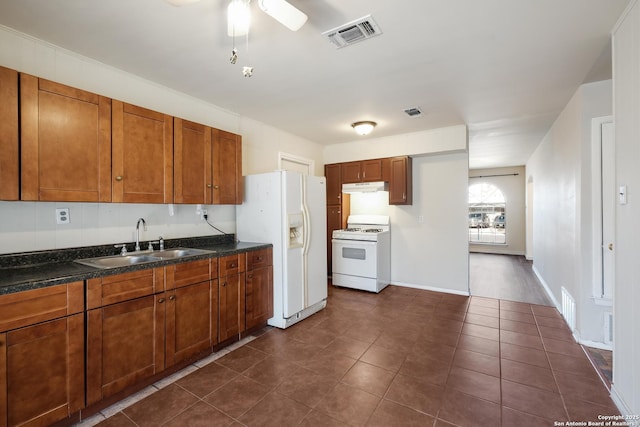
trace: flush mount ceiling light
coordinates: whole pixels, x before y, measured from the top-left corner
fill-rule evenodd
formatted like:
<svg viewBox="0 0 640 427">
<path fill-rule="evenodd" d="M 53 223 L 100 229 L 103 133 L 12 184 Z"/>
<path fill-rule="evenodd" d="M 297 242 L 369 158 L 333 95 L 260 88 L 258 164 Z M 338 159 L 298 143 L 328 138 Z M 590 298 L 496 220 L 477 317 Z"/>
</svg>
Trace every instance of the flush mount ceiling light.
<svg viewBox="0 0 640 427">
<path fill-rule="evenodd" d="M 366 135 L 370 133 L 378 123 L 371 121 L 359 121 L 351 124 L 352 127 L 358 135 Z"/>
</svg>

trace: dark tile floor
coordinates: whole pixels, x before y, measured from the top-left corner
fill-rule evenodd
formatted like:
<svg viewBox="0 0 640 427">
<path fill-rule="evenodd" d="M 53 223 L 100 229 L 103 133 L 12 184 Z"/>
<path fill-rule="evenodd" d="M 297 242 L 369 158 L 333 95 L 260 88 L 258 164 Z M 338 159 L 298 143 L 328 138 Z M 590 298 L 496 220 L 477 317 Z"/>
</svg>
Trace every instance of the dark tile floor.
<svg viewBox="0 0 640 427">
<path fill-rule="evenodd" d="M 390 286 L 378 295 L 330 286 L 329 304 L 325 310 L 286 330 L 271 328 L 245 345 L 179 379 L 101 422 L 101 426 L 393 426 L 537 426 L 553 426 L 555 421 L 576 421 L 597 420 L 597 416 L 618 413 L 607 391 L 580 346 L 574 342 L 559 313 L 552 307 L 479 297 L 468 297 Z"/>
</svg>

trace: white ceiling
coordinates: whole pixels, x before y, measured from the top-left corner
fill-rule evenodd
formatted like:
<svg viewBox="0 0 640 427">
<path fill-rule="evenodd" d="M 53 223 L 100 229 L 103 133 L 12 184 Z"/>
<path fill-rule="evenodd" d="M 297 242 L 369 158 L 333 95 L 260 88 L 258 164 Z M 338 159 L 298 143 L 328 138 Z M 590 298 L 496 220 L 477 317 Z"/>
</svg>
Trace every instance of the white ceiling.
<svg viewBox="0 0 640 427">
<path fill-rule="evenodd" d="M 253 25 L 248 39 L 236 38 L 239 56 L 236 66 L 229 63 L 233 40 L 226 35 L 226 0 L 204 0 L 178 8 L 159 0 L 1 0 L 0 5 L 0 24 L 279 128 L 324 145 L 356 140 L 349 123 L 360 120 L 375 120 L 379 125 L 368 138 L 413 132 L 464 123 L 470 127 L 470 168 L 523 165 L 580 84 L 611 77 L 609 32 L 630 0 L 289 0 L 310 18 L 298 32 L 292 32 L 259 10 L 256 0 L 252 2 Z M 320 33 L 371 13 L 383 35 L 338 50 Z M 421 118 L 408 118 L 402 110 L 418 106 L 425 112 Z M 253 78 L 242 77 L 243 65 L 254 66 Z"/>
</svg>

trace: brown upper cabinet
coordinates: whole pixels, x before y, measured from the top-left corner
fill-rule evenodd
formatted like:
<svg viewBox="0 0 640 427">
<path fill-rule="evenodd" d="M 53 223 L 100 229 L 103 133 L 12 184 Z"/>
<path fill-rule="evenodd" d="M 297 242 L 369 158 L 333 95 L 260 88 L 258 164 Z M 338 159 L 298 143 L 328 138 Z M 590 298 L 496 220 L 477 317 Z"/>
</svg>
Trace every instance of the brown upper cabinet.
<svg viewBox="0 0 640 427">
<path fill-rule="evenodd" d="M 99 202 L 111 202 L 111 100 L 95 94 L 25 74 L 20 74 L 21 196 L 21 200 Z"/>
<path fill-rule="evenodd" d="M 390 205 L 412 205 L 412 162 L 410 157 L 406 156 L 402 156 L 398 157 L 390 158 L 389 202 Z"/>
<path fill-rule="evenodd" d="M 173 117 L 168 115 L 121 102 L 113 100 L 112 168 L 113 202 L 136 203 L 173 203 Z"/>
<path fill-rule="evenodd" d="M 17 71 L 2 67 L 0 67 L 0 184 L 0 200 L 19 200 L 19 137 L 18 104 L 18 75 Z"/>
<path fill-rule="evenodd" d="M 342 191 L 341 168 L 341 164 L 331 164 L 329 165 L 325 165 L 325 173 L 327 189 L 326 200 L 326 205 L 330 206 L 335 205 L 340 205 L 342 198 Z"/>
<path fill-rule="evenodd" d="M 211 202 L 211 143 L 212 131 L 210 127 L 174 117 L 174 202 L 185 204 L 206 204 Z"/>
<path fill-rule="evenodd" d="M 342 183 L 371 182 L 382 180 L 382 159 L 374 159 L 370 160 L 342 163 L 341 167 Z"/>
<path fill-rule="evenodd" d="M 174 197 L 175 203 L 198 204 L 242 204 L 242 163 L 241 136 L 184 120 L 174 118 L 174 178 L 175 192 Z"/>
<path fill-rule="evenodd" d="M 205 203 L 222 204 L 242 204 L 243 194 L 242 188 L 243 184 L 242 177 L 242 136 L 217 129 L 213 129 L 212 140 L 213 147 L 212 152 L 212 173 L 213 177 L 212 188 L 212 201 Z"/>
</svg>

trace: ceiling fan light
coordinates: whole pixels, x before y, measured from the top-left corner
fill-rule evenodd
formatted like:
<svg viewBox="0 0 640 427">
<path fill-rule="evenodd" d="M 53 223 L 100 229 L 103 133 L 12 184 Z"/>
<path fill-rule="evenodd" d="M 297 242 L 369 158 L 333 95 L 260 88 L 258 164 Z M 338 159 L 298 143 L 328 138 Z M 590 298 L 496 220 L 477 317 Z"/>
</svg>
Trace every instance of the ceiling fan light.
<svg viewBox="0 0 640 427">
<path fill-rule="evenodd" d="M 358 135 L 368 135 L 374 128 L 377 124 L 376 122 L 370 121 L 361 121 L 350 124 L 352 127 Z"/>
<path fill-rule="evenodd" d="M 250 0 L 232 0 L 229 5 L 227 11 L 228 25 L 227 32 L 229 37 L 242 36 L 248 34 L 251 21 L 250 7 L 249 6 Z"/>
<path fill-rule="evenodd" d="M 270 16 L 288 28 L 293 31 L 297 31 L 304 25 L 307 20 L 307 15 L 302 12 L 291 4 L 284 0 L 259 0 L 259 7 Z"/>
</svg>

